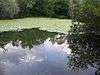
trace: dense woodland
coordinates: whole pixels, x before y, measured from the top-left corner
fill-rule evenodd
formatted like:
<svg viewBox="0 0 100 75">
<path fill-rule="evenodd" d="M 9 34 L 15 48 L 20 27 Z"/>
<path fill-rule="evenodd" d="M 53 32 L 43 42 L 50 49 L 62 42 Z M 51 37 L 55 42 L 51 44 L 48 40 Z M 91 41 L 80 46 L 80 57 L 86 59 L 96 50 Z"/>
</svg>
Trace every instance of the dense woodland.
<svg viewBox="0 0 100 75">
<path fill-rule="evenodd" d="M 79 15 L 78 17 L 79 13 L 80 12 L 86 14 L 87 14 L 87 11 L 91 11 L 89 14 L 88 12 L 89 17 L 92 13 L 91 12 L 96 13 L 93 15 L 100 15 L 100 9 L 99 11 L 100 5 L 100 1 L 98 0 L 0 0 L 0 19 L 2 19 L 9 18 L 7 19 L 13 18 L 17 18 L 32 17 L 48 17 L 63 18 L 69 18 L 73 17 L 74 18 L 76 17 L 80 19 Z M 80 14 L 80 16 L 85 17 L 85 16 Z M 90 8 L 89 9 L 89 10 L 86 9 Z M 84 10 L 81 10 L 82 9 Z M 95 10 L 92 10 L 93 9 Z"/>
<path fill-rule="evenodd" d="M 0 0 L 0 18 L 4 18 L 2 19 L 9 18 L 16 18 L 31 17 L 35 16 L 38 17 L 40 16 L 45 17 L 52 17 L 65 18 L 69 18 L 69 14 L 68 9 L 69 11 L 69 7 L 68 3 L 69 5 L 69 0 Z"/>
</svg>

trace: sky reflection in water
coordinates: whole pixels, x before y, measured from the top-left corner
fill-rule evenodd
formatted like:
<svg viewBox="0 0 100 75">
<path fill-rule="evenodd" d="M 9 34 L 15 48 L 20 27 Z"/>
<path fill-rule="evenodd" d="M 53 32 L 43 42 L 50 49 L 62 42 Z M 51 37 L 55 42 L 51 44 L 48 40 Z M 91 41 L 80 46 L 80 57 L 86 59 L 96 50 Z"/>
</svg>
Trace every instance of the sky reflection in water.
<svg viewBox="0 0 100 75">
<path fill-rule="evenodd" d="M 91 67 L 88 68 L 88 70 L 81 71 L 81 69 L 79 72 L 75 72 L 70 70 L 68 70 L 68 56 L 70 56 L 71 52 L 71 51 L 68 47 L 67 41 L 66 41 L 62 44 L 52 43 L 52 42 L 49 37 L 45 39 L 44 42 L 38 45 L 33 45 L 33 48 L 32 46 L 31 51 L 29 47 L 22 48 L 21 43 L 20 42 L 18 46 L 13 45 L 12 42 L 10 42 L 5 45 L 4 44 L 4 48 L 8 50 L 8 51 L 4 53 L 2 48 L 0 48 L 0 75 L 92 75 L 90 74 L 94 75 L 95 69 Z"/>
</svg>

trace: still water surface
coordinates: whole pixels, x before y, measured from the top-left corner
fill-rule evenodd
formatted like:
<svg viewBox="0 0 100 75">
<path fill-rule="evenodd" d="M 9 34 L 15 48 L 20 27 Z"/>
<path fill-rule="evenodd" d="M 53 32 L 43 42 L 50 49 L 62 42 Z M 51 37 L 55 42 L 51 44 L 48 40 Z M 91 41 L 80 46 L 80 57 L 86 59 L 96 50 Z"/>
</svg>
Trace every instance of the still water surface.
<svg viewBox="0 0 100 75">
<path fill-rule="evenodd" d="M 72 52 L 66 39 L 61 39 L 62 37 L 60 36 L 64 36 L 64 34 L 53 32 L 49 32 L 40 30 L 37 28 L 35 29 L 24 29 L 19 31 L 15 31 L 1 32 L 0 35 L 0 75 L 95 75 L 95 73 L 97 69 L 90 66 L 88 66 L 88 68 L 83 70 L 79 70 L 77 71 L 71 70 L 71 69 L 68 64 L 70 60 L 69 59 L 70 55 L 71 57 L 71 52 Z"/>
</svg>

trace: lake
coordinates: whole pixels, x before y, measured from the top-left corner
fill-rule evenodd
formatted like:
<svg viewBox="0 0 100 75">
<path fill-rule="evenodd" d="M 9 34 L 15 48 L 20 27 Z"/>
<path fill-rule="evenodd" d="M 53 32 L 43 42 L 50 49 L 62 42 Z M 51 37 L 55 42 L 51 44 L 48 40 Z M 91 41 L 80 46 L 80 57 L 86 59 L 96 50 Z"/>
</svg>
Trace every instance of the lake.
<svg viewBox="0 0 100 75">
<path fill-rule="evenodd" d="M 16 31 L 8 31 L 0 32 L 0 75 L 96 75 L 97 70 L 98 70 L 97 68 L 90 65 L 86 63 L 86 68 L 82 69 L 81 70 L 80 66 L 82 66 L 83 62 L 79 61 L 82 59 L 80 59 L 75 62 L 71 61 L 71 58 L 74 53 L 73 54 L 73 49 L 70 43 L 70 39 L 68 40 L 67 41 L 67 36 L 64 34 L 63 33 L 51 32 L 40 30 L 37 28 L 33 28 L 31 29 L 24 29 Z M 78 71 L 77 68 L 71 69 L 74 67 L 73 64 L 78 65 L 79 65 L 79 67 Z M 81 56 L 77 55 L 76 54 L 77 58 Z M 70 64 L 71 62 L 73 63 L 72 65 Z M 86 60 L 89 61 L 90 59 Z M 75 45 L 74 43 L 75 47 L 77 44 Z M 82 60 L 85 61 L 85 59 Z M 95 63 L 94 61 L 93 63 Z M 78 61 L 80 62 L 77 62 Z"/>
</svg>

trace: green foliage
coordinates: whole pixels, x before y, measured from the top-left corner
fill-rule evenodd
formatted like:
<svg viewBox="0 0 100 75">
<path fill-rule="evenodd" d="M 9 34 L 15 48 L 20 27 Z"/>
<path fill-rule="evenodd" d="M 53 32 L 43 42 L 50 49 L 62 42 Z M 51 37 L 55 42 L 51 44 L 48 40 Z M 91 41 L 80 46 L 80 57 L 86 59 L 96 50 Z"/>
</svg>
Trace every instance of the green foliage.
<svg viewBox="0 0 100 75">
<path fill-rule="evenodd" d="M 84 0 L 81 5 L 80 7 L 78 20 L 82 22 L 89 23 L 89 22 L 92 23 L 94 22 L 95 23 L 99 20 L 100 22 L 100 1 L 92 0 Z"/>
<path fill-rule="evenodd" d="M 76 16 L 72 19 L 74 20 L 73 27 L 72 25 L 68 35 L 68 42 L 70 46 L 69 46 L 72 50 L 71 62 L 73 62 L 69 64 L 74 67 L 72 68 L 83 69 L 88 67 L 88 65 L 89 65 L 99 70 L 100 70 L 100 47 L 99 49 L 100 45 L 100 1 L 98 0 L 83 0 L 80 4 L 78 9 L 80 10 L 76 11 L 79 14 L 75 15 Z"/>
<path fill-rule="evenodd" d="M 20 9 L 20 11 L 19 16 L 23 17 L 32 16 L 38 16 L 53 17 L 63 17 L 66 18 L 64 17 L 68 18 L 69 17 L 68 8 L 69 8 L 68 4 L 68 0 L 18 0 L 19 5 Z"/>
<path fill-rule="evenodd" d="M 19 17 L 21 17 L 32 16 L 32 12 L 33 6 L 34 6 L 36 2 L 35 1 L 37 0 L 18 0 L 19 8 L 20 8 Z"/>
<path fill-rule="evenodd" d="M 0 18 L 14 18 L 15 15 L 18 14 L 19 10 L 19 8 L 15 0 L 0 0 Z"/>
<path fill-rule="evenodd" d="M 69 18 L 68 7 L 69 9 L 68 2 L 69 4 L 68 0 L 0 0 L 0 10 L 1 8 L 0 13 L 1 14 L 0 18 L 13 18 L 18 17 L 16 18 L 23 17 L 28 17 L 37 16 L 52 17 L 65 18 Z M 17 15 L 17 16 L 14 15 L 18 14 Z M 20 8 L 20 12 L 19 10 Z"/>
<path fill-rule="evenodd" d="M 57 17 L 62 16 L 66 16 L 68 19 L 69 15 L 69 4 L 68 0 L 56 0 L 54 3 L 54 10 L 55 14 Z"/>
</svg>

